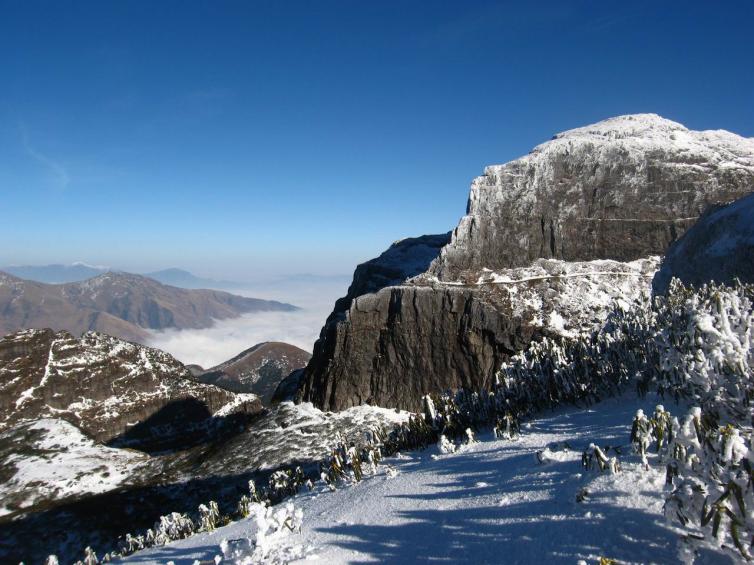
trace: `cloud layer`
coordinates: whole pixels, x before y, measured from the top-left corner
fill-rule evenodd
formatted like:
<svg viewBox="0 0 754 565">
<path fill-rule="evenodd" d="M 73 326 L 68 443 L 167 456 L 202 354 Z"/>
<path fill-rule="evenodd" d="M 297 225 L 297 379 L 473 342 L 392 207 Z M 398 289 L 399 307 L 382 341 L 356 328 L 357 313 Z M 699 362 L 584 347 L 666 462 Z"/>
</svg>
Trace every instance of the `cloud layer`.
<svg viewBox="0 0 754 565">
<path fill-rule="evenodd" d="M 217 321 L 213 327 L 201 330 L 169 330 L 153 333 L 148 345 L 167 351 L 185 364 L 196 364 L 208 368 L 227 360 L 244 350 L 260 342 L 269 341 L 283 341 L 311 352 L 319 333 L 337 298 L 346 293 L 347 283 L 343 280 L 325 280 L 321 281 L 279 281 L 274 284 L 260 285 L 237 294 L 279 300 L 297 305 L 302 309 L 295 312 L 267 312 L 250 314 L 234 319 Z"/>
</svg>

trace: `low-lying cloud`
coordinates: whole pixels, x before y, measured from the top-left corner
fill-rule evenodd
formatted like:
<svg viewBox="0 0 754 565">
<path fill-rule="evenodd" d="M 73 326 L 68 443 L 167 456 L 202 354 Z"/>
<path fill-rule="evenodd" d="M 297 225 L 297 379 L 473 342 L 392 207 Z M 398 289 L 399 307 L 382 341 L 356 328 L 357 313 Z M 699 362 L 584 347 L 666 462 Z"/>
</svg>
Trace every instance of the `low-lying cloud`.
<svg viewBox="0 0 754 565">
<path fill-rule="evenodd" d="M 208 368 L 227 360 L 244 350 L 258 343 L 266 341 L 283 341 L 311 352 L 319 333 L 337 298 L 346 293 L 348 283 L 347 279 L 329 279 L 320 281 L 279 281 L 273 284 L 258 285 L 235 293 L 260 298 L 278 300 L 300 306 L 300 310 L 292 312 L 265 312 L 249 314 L 237 318 L 217 321 L 213 327 L 200 330 L 167 330 L 153 333 L 149 345 L 168 352 L 185 364 L 196 364 Z"/>
</svg>

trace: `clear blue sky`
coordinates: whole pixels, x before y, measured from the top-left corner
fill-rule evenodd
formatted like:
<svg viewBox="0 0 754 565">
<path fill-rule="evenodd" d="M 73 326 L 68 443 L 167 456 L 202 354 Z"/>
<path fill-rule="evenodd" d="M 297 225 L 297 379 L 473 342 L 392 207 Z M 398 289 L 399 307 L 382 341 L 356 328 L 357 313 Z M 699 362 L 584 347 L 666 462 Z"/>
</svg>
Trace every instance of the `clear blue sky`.
<svg viewBox="0 0 754 565">
<path fill-rule="evenodd" d="M 205 275 L 232 278 L 291 272 L 347 273 L 400 237 L 449 231 L 464 212 L 469 183 L 485 166 L 514 159 L 557 132 L 619 114 L 652 111 L 696 129 L 723 128 L 754 137 L 754 2 L 613 2 L 355 1 L 341 2 L 103 1 L 89 2 L 0 0 L 0 265 L 82 261 L 137 270 L 183 266 Z"/>
</svg>

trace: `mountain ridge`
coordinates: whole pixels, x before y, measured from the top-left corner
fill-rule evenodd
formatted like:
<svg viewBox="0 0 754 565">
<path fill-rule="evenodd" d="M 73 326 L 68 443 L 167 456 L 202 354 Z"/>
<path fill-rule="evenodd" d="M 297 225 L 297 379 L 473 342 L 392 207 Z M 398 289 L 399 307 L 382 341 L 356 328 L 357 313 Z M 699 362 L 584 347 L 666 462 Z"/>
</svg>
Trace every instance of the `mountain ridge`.
<svg viewBox="0 0 754 565">
<path fill-rule="evenodd" d="M 295 306 L 279 302 L 238 296 L 218 290 L 198 289 L 184 289 L 163 284 L 143 276 L 118 272 L 107 272 L 84 281 L 54 285 L 24 280 L 0 271 L 0 333 L 4 334 L 23 329 L 49 327 L 56 330 L 66 330 L 79 335 L 87 331 L 99 331 L 141 343 L 149 338 L 148 330 L 195 328 L 210 327 L 216 319 L 233 318 L 245 313 L 276 310 L 287 311 L 296 310 Z"/>
</svg>

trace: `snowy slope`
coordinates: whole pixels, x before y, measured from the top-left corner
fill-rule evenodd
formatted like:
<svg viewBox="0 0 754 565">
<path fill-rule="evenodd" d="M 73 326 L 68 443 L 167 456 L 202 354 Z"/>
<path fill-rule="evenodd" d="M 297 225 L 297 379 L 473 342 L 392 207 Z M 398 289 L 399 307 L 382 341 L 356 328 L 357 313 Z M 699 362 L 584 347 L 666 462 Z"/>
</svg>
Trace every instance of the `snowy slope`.
<svg viewBox="0 0 754 565">
<path fill-rule="evenodd" d="M 41 419 L 34 422 L 20 425 L 0 434 L 0 463 L 10 478 L 0 483 L 0 499 L 4 503 L 0 508 L 0 516 L 48 502 L 106 492 L 128 483 L 138 472 L 138 468 L 149 459 L 146 455 L 133 451 L 106 447 L 91 440 L 72 424 L 60 419 Z M 13 448 L 23 446 L 23 451 Z"/>
<path fill-rule="evenodd" d="M 630 422 L 637 408 L 651 411 L 658 399 L 626 397 L 609 400 L 587 410 L 570 408 L 531 421 L 517 441 L 493 440 L 490 436 L 453 454 L 439 454 L 437 447 L 392 458 L 375 475 L 358 484 L 330 492 L 318 487 L 291 500 L 303 511 L 303 529 L 278 540 L 267 560 L 285 561 L 299 555 L 300 561 L 328 563 L 375 562 L 406 563 L 424 561 L 491 563 L 575 563 L 581 559 L 593 562 L 604 556 L 629 563 L 670 563 L 682 561 L 684 544 L 677 531 L 663 518 L 664 470 L 656 467 L 644 473 L 635 455 L 622 455 L 623 472 L 616 475 L 582 471 L 580 453 L 590 443 L 626 446 L 629 442 Z M 196 558 L 205 563 L 240 543 L 256 529 L 254 520 L 244 520 L 213 532 L 132 555 L 124 561 L 144 565 L 174 561 L 176 565 L 192 563 Z M 709 555 L 696 562 L 726 562 L 718 555 Z M 546 464 L 539 464 L 536 453 L 547 448 Z M 576 502 L 576 495 L 586 488 L 588 494 L 583 502 Z M 674 414 L 684 412 L 682 407 L 668 406 Z M 225 558 L 224 563 L 243 561 Z M 572 449 L 561 449 L 565 441 Z"/>
<path fill-rule="evenodd" d="M 666 293 L 672 278 L 676 277 L 686 285 L 700 286 L 711 281 L 732 284 L 735 279 L 745 282 L 754 282 L 754 193 L 732 203 L 715 209 L 706 214 L 680 239 L 670 247 L 663 261 L 662 267 L 653 281 L 654 292 Z"/>
</svg>

